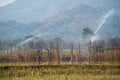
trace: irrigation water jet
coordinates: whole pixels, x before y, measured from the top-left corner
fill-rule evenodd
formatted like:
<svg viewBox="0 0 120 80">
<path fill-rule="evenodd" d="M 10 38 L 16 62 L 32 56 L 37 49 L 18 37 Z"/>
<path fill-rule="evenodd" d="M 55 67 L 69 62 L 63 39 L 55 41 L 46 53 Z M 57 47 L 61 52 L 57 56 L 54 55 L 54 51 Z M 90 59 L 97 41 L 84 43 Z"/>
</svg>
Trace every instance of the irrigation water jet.
<svg viewBox="0 0 120 80">
<path fill-rule="evenodd" d="M 112 11 L 111 9 L 108 13 L 104 15 L 100 24 L 95 32 L 95 36 L 97 34 L 101 27 L 103 27 L 103 25 L 106 21 L 114 12 L 113 8 Z"/>
<path fill-rule="evenodd" d="M 37 35 L 26 40 L 17 45 L 17 47 L 19 47 L 28 42 L 38 37 L 42 36 L 41 32 L 40 34 Z"/>
<path fill-rule="evenodd" d="M 110 16 L 114 13 L 114 9 L 111 10 L 105 14 L 102 18 L 102 20 L 98 27 L 97 28 L 95 32 L 93 37 L 91 37 L 91 42 L 93 42 L 98 39 L 98 35 L 97 34 L 99 31 L 103 26 L 103 25 Z"/>
<path fill-rule="evenodd" d="M 28 40 L 23 41 L 16 46 L 17 47 L 19 47 L 28 42 L 34 39 L 42 36 L 50 33 L 48 30 L 47 32 L 43 34 L 41 33 L 38 34 L 32 37 L 27 39 Z"/>
</svg>

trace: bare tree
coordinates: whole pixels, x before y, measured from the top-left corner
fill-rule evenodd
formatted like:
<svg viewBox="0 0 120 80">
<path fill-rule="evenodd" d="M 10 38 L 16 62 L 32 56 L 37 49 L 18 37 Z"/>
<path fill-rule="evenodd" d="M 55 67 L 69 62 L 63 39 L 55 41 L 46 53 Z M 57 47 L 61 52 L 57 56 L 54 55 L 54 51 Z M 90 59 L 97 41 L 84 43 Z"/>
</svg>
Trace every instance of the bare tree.
<svg viewBox="0 0 120 80">
<path fill-rule="evenodd" d="M 71 65 L 73 65 L 73 42 L 70 43 L 71 55 Z"/>
<path fill-rule="evenodd" d="M 77 55 L 78 59 L 77 57 L 79 63 L 81 63 L 81 53 L 80 46 L 80 42 L 78 45 L 78 57 Z"/>
<path fill-rule="evenodd" d="M 94 42 L 94 54 L 93 52 L 94 60 L 94 65 L 96 62 L 96 48 L 97 50 L 96 42 Z"/>
<path fill-rule="evenodd" d="M 48 51 L 48 65 L 50 65 L 51 59 L 51 54 L 49 49 L 45 49 Z"/>
<path fill-rule="evenodd" d="M 37 57 L 38 55 L 37 59 L 38 57 L 39 67 L 42 61 L 42 55 L 43 53 L 41 48 L 39 51 L 38 49 L 38 52 Z"/>
<path fill-rule="evenodd" d="M 88 50 L 88 61 L 90 65 L 91 60 L 90 62 L 91 58 L 91 41 L 90 39 Z"/>
<path fill-rule="evenodd" d="M 59 66 L 60 62 L 60 52 L 59 48 L 60 48 L 58 40 L 57 41 L 56 46 L 57 58 L 57 63 Z"/>
<path fill-rule="evenodd" d="M 49 60 L 50 64 L 53 64 L 54 60 L 54 55 L 55 57 L 54 50 L 54 46 L 51 40 L 50 43 L 50 53 L 49 51 L 50 61 Z"/>
</svg>

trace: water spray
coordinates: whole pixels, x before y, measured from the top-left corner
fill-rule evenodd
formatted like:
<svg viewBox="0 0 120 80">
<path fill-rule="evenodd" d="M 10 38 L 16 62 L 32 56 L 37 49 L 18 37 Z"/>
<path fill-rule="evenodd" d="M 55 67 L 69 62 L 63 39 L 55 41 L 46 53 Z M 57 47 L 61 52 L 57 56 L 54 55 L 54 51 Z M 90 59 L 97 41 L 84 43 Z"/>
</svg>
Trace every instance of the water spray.
<svg viewBox="0 0 120 80">
<path fill-rule="evenodd" d="M 17 47 L 21 46 L 26 43 L 32 40 L 41 36 L 43 35 L 41 33 L 37 35 L 26 40 L 17 45 Z"/>
<path fill-rule="evenodd" d="M 114 12 L 113 8 L 112 11 L 111 9 L 108 13 L 104 15 L 100 24 L 95 32 L 95 36 L 97 34 L 101 27 L 103 27 L 103 25 L 106 21 Z"/>
<path fill-rule="evenodd" d="M 43 35 L 51 33 L 49 31 L 45 33 L 44 34 L 40 33 L 24 41 L 17 45 L 17 47 L 19 47 L 23 45 L 28 42 L 32 41 L 34 39 L 42 36 Z"/>
<path fill-rule="evenodd" d="M 114 13 L 114 9 L 111 10 L 102 17 L 102 20 L 95 32 L 93 37 L 91 38 L 91 42 L 93 42 L 98 39 L 98 35 L 97 34 L 99 31 L 103 26 L 107 19 Z"/>
</svg>

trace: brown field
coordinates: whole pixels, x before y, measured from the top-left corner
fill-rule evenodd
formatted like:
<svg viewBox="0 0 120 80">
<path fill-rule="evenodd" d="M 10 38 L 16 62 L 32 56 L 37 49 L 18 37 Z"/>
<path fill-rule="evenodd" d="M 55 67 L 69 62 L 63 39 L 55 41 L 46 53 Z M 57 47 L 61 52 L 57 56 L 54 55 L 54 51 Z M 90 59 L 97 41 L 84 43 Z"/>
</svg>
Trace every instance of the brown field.
<svg viewBox="0 0 120 80">
<path fill-rule="evenodd" d="M 49 49 L 41 48 L 33 49 L 29 48 L 21 49 L 1 50 L 0 53 L 0 80 L 43 80 L 120 80 L 120 46 L 107 48 L 103 47 L 102 48 L 97 46 L 91 47 L 87 49 L 83 50 L 80 49 L 80 45 L 79 44 L 77 48 L 74 48 L 73 44 L 71 42 L 70 49 L 61 49 L 58 44 L 55 46 L 51 45 Z"/>
</svg>

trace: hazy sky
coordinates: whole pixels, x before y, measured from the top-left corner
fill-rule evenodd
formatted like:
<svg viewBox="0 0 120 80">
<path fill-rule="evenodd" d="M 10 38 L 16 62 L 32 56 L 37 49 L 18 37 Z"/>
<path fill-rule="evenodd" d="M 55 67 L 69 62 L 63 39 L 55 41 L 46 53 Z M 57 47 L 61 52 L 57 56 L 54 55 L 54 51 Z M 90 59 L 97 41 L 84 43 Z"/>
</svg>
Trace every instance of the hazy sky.
<svg viewBox="0 0 120 80">
<path fill-rule="evenodd" d="M 16 0 L 0 0 L 0 7 L 2 7 L 14 2 Z"/>
</svg>

